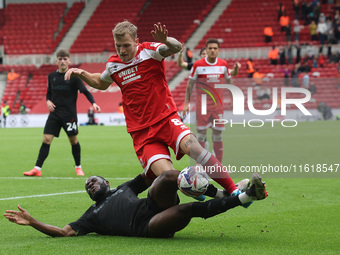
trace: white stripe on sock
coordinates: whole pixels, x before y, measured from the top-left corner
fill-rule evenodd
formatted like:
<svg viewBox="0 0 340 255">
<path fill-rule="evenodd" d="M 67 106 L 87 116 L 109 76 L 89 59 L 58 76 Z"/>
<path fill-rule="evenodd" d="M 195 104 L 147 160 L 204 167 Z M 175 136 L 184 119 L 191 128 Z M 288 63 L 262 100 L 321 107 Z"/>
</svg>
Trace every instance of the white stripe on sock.
<svg viewBox="0 0 340 255">
<path fill-rule="evenodd" d="M 204 149 L 201 154 L 197 157 L 196 162 L 202 165 L 205 165 L 207 163 L 211 156 L 211 153 Z"/>
</svg>

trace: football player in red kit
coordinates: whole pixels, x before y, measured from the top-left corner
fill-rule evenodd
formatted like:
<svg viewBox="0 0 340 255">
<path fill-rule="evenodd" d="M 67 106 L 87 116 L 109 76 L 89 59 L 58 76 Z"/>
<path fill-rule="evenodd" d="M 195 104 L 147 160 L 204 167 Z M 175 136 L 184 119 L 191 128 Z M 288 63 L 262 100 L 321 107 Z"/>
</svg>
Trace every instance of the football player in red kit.
<svg viewBox="0 0 340 255">
<path fill-rule="evenodd" d="M 222 170 L 213 173 L 207 172 L 210 176 L 222 186 L 229 195 L 239 194 L 239 190 L 234 183 L 232 179 L 218 160 L 201 146 L 190 130 L 181 120 L 166 81 L 164 59 L 180 51 L 182 47 L 181 43 L 174 38 L 168 36 L 168 29 L 160 23 L 154 24 L 154 28 L 151 33 L 156 42 L 148 42 L 140 43 L 137 34 L 137 27 L 128 21 L 124 21 L 117 24 L 113 30 L 113 35 L 117 54 L 110 57 L 106 65 L 106 70 L 102 73 L 90 73 L 82 69 L 72 68 L 65 75 L 66 80 L 74 76 L 79 77 L 90 86 L 104 91 L 114 82 L 120 87 L 122 94 L 122 102 L 127 125 L 127 131 L 131 134 L 136 154 L 148 178 L 153 179 L 165 171 L 174 169 L 170 156 L 169 146 L 175 153 L 177 161 L 187 154 L 199 164 Z"/>
<path fill-rule="evenodd" d="M 214 119 L 219 119 L 223 118 L 224 107 L 223 104 L 223 93 L 222 89 L 215 89 L 214 84 L 231 84 L 232 82 L 231 77 L 236 75 L 240 66 L 238 62 L 235 63 L 233 70 L 229 70 L 227 63 L 225 60 L 218 58 L 219 48 L 220 45 L 217 39 L 212 38 L 207 40 L 206 45 L 206 49 L 207 53 L 206 57 L 199 60 L 194 63 L 190 73 L 186 91 L 183 113 L 183 118 L 189 113 L 189 105 L 190 99 L 194 85 L 196 84 L 197 91 L 196 96 L 196 119 L 197 139 L 203 148 L 206 140 L 206 133 L 208 128 L 212 128 L 212 133 L 213 149 L 218 160 L 222 163 L 223 153 L 223 149 L 222 132 L 225 128 L 224 124 L 213 124 Z M 201 99 L 204 94 L 206 97 L 207 112 L 203 114 L 201 113 L 202 105 Z"/>
</svg>

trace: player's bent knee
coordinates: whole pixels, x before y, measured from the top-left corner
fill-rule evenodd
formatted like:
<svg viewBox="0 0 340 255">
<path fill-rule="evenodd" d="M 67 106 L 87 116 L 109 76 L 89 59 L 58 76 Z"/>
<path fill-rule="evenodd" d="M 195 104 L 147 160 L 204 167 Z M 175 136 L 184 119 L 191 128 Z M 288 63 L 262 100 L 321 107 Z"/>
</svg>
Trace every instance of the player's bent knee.
<svg viewBox="0 0 340 255">
<path fill-rule="evenodd" d="M 213 134 L 212 136 L 212 140 L 216 142 L 221 142 L 223 140 L 222 133 L 218 134 Z"/>
<path fill-rule="evenodd" d="M 167 170 L 169 171 L 165 171 L 158 177 L 159 179 L 159 181 L 164 182 L 170 183 L 175 182 L 177 183 L 177 178 L 179 174 L 179 171 L 175 170 Z"/>
<path fill-rule="evenodd" d="M 205 142 L 206 140 L 206 134 L 197 133 L 197 138 L 198 142 Z"/>
</svg>

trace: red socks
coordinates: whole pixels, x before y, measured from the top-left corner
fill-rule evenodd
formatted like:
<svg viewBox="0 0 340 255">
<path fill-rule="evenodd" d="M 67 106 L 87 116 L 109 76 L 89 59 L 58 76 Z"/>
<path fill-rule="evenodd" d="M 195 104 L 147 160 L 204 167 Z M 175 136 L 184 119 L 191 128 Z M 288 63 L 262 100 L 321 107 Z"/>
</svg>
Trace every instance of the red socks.
<svg viewBox="0 0 340 255">
<path fill-rule="evenodd" d="M 223 142 L 221 141 L 213 141 L 213 147 L 217 160 L 222 163 L 223 155 Z"/>
<path fill-rule="evenodd" d="M 226 168 L 218 161 L 216 157 L 206 150 L 203 150 L 201 154 L 197 157 L 196 162 L 202 165 L 205 172 L 213 179 L 218 183 L 230 194 L 237 188 L 234 183 L 232 179 L 228 173 Z"/>
</svg>

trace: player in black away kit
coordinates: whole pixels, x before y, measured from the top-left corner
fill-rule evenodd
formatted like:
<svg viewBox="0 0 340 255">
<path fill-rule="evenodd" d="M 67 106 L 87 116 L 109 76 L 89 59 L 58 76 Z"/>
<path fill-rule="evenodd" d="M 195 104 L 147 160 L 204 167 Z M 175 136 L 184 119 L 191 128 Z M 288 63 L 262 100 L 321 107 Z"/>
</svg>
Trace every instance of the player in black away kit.
<svg viewBox="0 0 340 255">
<path fill-rule="evenodd" d="M 48 90 L 46 95 L 47 105 L 50 112 L 45 125 L 43 140 L 35 167 L 30 171 L 22 173 L 27 176 L 41 176 L 41 169 L 43 164 L 49 153 L 50 147 L 54 137 L 59 137 L 61 128 L 63 128 L 67 134 L 72 147 L 72 152 L 75 162 L 76 175 L 84 175 L 81 166 L 81 148 L 77 138 L 78 130 L 76 102 L 77 103 L 78 90 L 85 95 L 95 110 L 100 111 L 100 107 L 96 103 L 91 93 L 86 88 L 81 80 L 76 77 L 72 77 L 69 81 L 65 81 L 64 77 L 70 65 L 70 56 L 68 51 L 64 50 L 57 51 L 57 58 L 58 70 L 49 74 L 48 79 Z"/>
<path fill-rule="evenodd" d="M 147 198 L 139 199 L 137 195 L 147 189 L 150 184 L 150 180 L 147 180 L 144 173 L 140 174 L 134 179 L 124 183 L 111 191 L 109 182 L 101 176 L 92 176 L 88 178 L 85 184 L 85 188 L 91 199 L 96 202 L 77 220 L 61 228 L 43 223 L 30 216 L 29 212 L 18 205 L 19 211 L 7 210 L 4 215 L 9 221 L 22 225 L 29 225 L 49 236 L 55 237 L 76 236 L 85 235 L 92 232 L 104 235 L 135 236 L 142 237 L 171 237 L 177 232 L 185 228 L 193 217 L 209 218 L 224 212 L 237 206 L 256 200 L 262 200 L 267 196 L 266 187 L 260 176 L 255 173 L 253 174 L 250 187 L 237 196 L 217 198 L 209 200 L 205 202 L 195 202 L 179 204 L 179 199 L 177 195 L 177 178 L 180 171 L 174 170 L 170 170 L 164 172 L 154 180 L 148 192 Z"/>
</svg>

